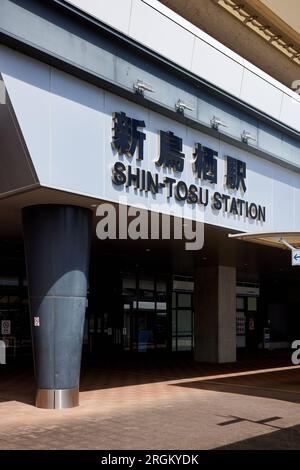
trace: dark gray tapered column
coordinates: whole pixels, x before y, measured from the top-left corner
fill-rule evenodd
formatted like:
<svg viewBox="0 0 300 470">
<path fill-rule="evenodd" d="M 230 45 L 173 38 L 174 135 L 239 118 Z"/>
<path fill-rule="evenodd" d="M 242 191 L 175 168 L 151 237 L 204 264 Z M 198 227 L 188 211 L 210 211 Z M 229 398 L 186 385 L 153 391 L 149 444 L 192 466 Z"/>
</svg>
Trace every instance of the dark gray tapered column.
<svg viewBox="0 0 300 470">
<path fill-rule="evenodd" d="M 74 206 L 52 205 L 40 205 L 23 208 L 23 222 L 26 262 L 28 275 L 31 319 L 37 389 L 36 406 L 46 408 L 62 408 L 75 406 L 79 405 L 79 379 L 88 276 L 91 232 L 91 212 L 87 209 Z"/>
</svg>

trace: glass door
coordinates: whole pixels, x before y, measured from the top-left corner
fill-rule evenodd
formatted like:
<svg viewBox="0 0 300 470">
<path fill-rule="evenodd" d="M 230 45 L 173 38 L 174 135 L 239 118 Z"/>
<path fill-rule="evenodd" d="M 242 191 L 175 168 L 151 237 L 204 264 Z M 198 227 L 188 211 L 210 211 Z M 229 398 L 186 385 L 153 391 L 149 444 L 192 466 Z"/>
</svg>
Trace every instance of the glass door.
<svg viewBox="0 0 300 470">
<path fill-rule="evenodd" d="M 193 331 L 194 327 L 193 322 L 193 297 L 192 293 L 188 292 L 173 292 L 172 297 L 172 351 L 193 351 Z"/>
<path fill-rule="evenodd" d="M 147 352 L 167 349 L 167 282 L 163 279 L 158 279 L 154 276 L 136 275 L 128 275 L 123 278 L 123 288 L 122 292 L 123 298 L 123 346 L 124 350 L 140 352 Z"/>
<path fill-rule="evenodd" d="M 155 278 L 152 276 L 140 275 L 138 279 L 137 300 L 134 304 L 133 316 L 132 316 L 134 336 L 134 350 L 141 352 L 151 351 L 155 349 L 155 312 L 156 308 L 155 297 Z"/>
<path fill-rule="evenodd" d="M 258 324 L 257 306 L 258 298 L 254 296 L 238 296 L 236 300 L 236 330 L 237 348 L 246 348 L 249 350 L 256 349 L 258 345 Z"/>
<path fill-rule="evenodd" d="M 257 349 L 258 345 L 258 326 L 257 303 L 257 297 L 249 297 L 251 296 L 245 298 L 246 322 L 246 345 L 249 350 Z"/>
<path fill-rule="evenodd" d="M 245 305 L 245 301 L 244 297 L 240 296 L 239 295 L 236 299 L 236 344 L 237 348 L 245 348 L 246 346 L 246 322 Z"/>
</svg>

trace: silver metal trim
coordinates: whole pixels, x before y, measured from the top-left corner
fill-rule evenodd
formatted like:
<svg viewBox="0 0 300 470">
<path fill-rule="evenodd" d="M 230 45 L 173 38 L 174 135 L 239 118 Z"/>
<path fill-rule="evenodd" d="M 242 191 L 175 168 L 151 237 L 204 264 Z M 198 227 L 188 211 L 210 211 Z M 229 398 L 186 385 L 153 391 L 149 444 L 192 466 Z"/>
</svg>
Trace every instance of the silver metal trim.
<svg viewBox="0 0 300 470">
<path fill-rule="evenodd" d="M 40 408 L 49 409 L 62 409 L 75 407 L 79 406 L 79 388 L 74 388 L 72 389 L 61 389 L 57 390 L 53 389 L 37 389 L 36 396 L 36 407 Z"/>
</svg>

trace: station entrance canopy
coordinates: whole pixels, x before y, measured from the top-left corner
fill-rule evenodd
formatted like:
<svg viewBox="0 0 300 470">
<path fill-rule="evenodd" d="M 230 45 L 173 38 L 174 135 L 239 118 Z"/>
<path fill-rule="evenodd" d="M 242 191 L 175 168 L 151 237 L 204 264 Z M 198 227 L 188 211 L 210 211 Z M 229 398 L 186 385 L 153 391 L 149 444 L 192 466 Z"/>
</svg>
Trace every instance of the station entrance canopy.
<svg viewBox="0 0 300 470">
<path fill-rule="evenodd" d="M 276 248 L 287 249 L 291 251 L 291 262 L 293 266 L 300 265 L 300 231 L 293 232 L 255 232 L 249 233 L 229 234 L 229 237 L 233 239 L 243 240 L 259 244 L 270 246 Z"/>
</svg>

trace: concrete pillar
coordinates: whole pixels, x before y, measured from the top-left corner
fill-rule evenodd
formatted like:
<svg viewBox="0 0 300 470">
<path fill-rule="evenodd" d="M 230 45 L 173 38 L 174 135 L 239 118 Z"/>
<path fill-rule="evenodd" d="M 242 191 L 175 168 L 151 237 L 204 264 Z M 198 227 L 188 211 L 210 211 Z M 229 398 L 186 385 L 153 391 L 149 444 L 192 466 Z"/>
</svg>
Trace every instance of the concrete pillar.
<svg viewBox="0 0 300 470">
<path fill-rule="evenodd" d="M 29 287 L 29 295 L 36 381 L 37 385 L 36 406 L 44 408 L 65 408 L 79 405 L 79 379 L 88 276 L 91 232 L 91 212 L 87 209 L 74 206 L 52 205 L 29 206 L 23 209 L 23 224 L 26 262 Z"/>
<path fill-rule="evenodd" d="M 201 267 L 197 269 L 195 280 L 195 310 L 194 333 L 195 344 L 194 349 L 194 357 L 196 361 L 213 362 L 220 363 L 236 361 L 236 271 L 235 267 L 223 266 L 214 266 L 212 267 Z"/>
</svg>

